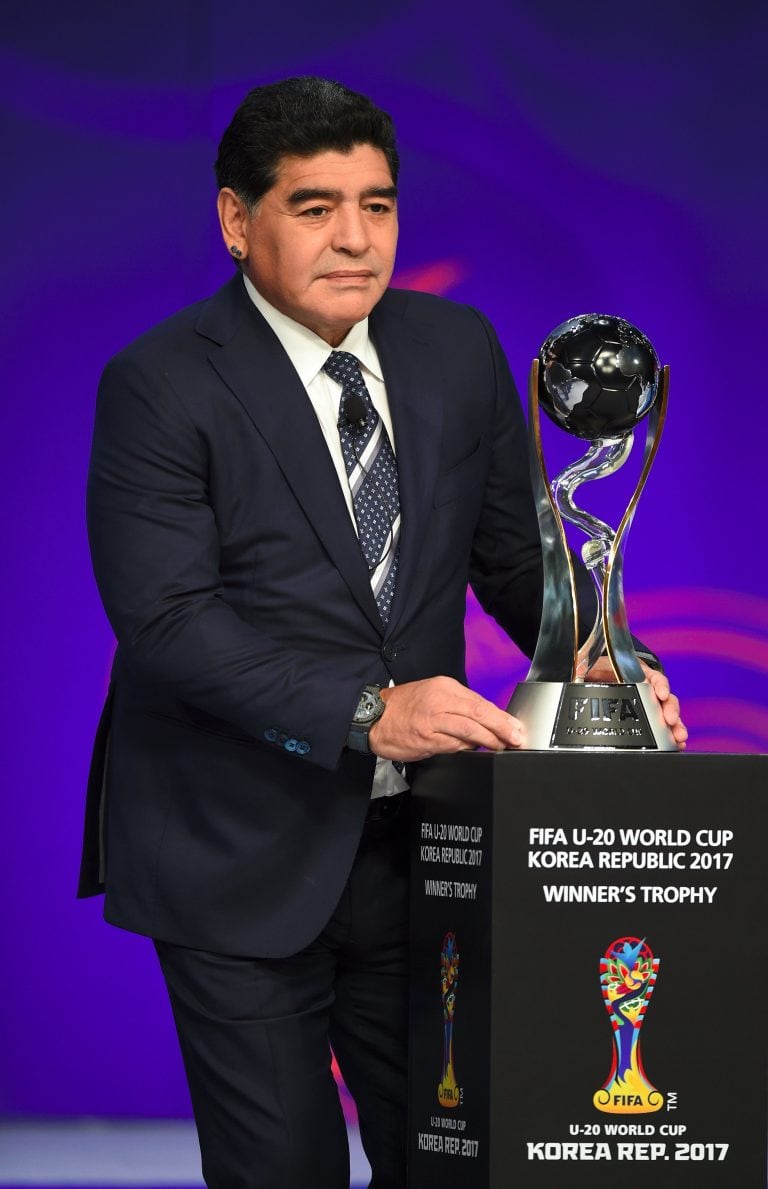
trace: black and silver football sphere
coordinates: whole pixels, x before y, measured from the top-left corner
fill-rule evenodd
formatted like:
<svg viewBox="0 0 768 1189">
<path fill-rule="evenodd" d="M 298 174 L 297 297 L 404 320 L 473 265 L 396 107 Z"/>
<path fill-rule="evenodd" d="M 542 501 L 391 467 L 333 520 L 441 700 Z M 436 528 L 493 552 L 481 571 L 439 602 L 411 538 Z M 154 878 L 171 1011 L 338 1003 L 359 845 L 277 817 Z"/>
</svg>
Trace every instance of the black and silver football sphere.
<svg viewBox="0 0 768 1189">
<path fill-rule="evenodd" d="M 555 422 L 570 433 L 585 439 L 622 436 L 630 432 L 652 407 L 658 390 L 660 366 L 655 350 L 646 336 L 630 323 L 619 317 L 592 313 L 574 317 L 555 328 L 545 341 L 539 353 L 539 373 L 538 396 L 540 405 Z"/>
</svg>

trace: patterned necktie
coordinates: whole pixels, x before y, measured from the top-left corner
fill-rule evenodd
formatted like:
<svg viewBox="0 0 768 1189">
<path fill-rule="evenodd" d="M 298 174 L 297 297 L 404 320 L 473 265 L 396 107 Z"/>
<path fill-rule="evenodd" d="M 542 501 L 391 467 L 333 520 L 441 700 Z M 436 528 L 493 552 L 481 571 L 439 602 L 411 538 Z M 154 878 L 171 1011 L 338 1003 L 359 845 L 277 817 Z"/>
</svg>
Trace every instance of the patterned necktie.
<svg viewBox="0 0 768 1189">
<path fill-rule="evenodd" d="M 361 549 L 369 570 L 372 590 L 384 625 L 388 622 L 394 593 L 399 553 L 400 509 L 396 461 L 385 427 L 373 405 L 356 357 L 345 351 L 333 351 L 323 366 L 327 374 L 342 386 L 338 427 L 344 461 L 350 487 Z M 352 425 L 345 411 L 345 400 L 352 394 L 358 395 L 365 409 L 365 426 L 361 429 Z"/>
</svg>

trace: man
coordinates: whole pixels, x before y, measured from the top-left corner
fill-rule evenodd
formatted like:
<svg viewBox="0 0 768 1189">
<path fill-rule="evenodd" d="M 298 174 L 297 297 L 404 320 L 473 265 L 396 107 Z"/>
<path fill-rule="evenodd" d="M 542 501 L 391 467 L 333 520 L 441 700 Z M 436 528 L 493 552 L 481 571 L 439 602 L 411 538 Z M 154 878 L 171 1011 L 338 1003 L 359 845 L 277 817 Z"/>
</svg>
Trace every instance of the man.
<svg viewBox="0 0 768 1189">
<path fill-rule="evenodd" d="M 397 239 L 397 155 L 391 121 L 368 100 L 334 83 L 306 77 L 255 89 L 239 108 L 218 149 L 219 213 L 224 242 L 240 270 L 216 295 L 150 331 L 109 363 L 100 388 L 89 485 L 89 524 L 95 573 L 119 646 L 92 768 L 82 894 L 106 887 L 106 919 L 154 938 L 173 1006 L 201 1143 L 204 1174 L 211 1189 L 348 1185 L 348 1159 L 342 1118 L 330 1071 L 329 1040 L 354 1097 L 376 1189 L 405 1184 L 407 765 L 438 752 L 519 746 L 521 724 L 465 687 L 463 617 L 468 580 L 489 612 L 528 651 L 535 643 L 541 599 L 541 558 L 528 477 L 524 424 L 508 368 L 492 329 L 480 314 L 430 296 L 388 290 Z M 652 677 L 679 740 L 685 732 L 663 677 Z"/>
</svg>

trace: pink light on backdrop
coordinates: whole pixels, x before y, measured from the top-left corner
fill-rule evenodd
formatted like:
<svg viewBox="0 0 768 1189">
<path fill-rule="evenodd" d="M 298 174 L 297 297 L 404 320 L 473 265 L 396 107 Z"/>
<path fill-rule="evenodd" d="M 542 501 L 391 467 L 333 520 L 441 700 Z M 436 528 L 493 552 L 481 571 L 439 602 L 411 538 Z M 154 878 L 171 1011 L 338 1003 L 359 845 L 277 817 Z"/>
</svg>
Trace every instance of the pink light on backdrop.
<svg viewBox="0 0 768 1189">
<path fill-rule="evenodd" d="M 686 701 L 686 716 L 696 723 L 696 750 L 703 751 L 753 752 L 765 752 L 768 748 L 768 710 L 757 704 L 733 698 L 693 698 Z"/>
<path fill-rule="evenodd" d="M 469 275 L 469 268 L 466 263 L 456 259 L 445 259 L 411 269 L 396 272 L 391 280 L 394 287 L 414 290 L 444 296 Z"/>
<path fill-rule="evenodd" d="M 341 1103 L 345 1120 L 349 1124 L 356 1124 L 357 1120 L 357 1112 L 355 1102 L 345 1084 L 336 1057 L 332 1056 L 332 1073 L 339 1090 Z"/>
</svg>

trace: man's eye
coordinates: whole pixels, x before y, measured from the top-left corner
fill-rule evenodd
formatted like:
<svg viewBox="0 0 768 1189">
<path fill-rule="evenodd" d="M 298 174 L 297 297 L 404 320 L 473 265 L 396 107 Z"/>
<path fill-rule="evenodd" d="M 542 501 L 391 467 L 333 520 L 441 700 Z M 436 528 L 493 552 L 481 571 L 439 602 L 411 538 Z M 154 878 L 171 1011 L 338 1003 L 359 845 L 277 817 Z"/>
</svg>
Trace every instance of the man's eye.
<svg viewBox="0 0 768 1189">
<path fill-rule="evenodd" d="M 314 217 L 315 218 L 320 217 L 327 213 L 328 208 L 321 206 L 317 206 L 305 209 L 301 212 L 302 216 Z"/>
<path fill-rule="evenodd" d="M 374 214 L 387 214 L 391 209 L 389 205 L 385 203 L 370 203 L 367 209 Z"/>
</svg>

